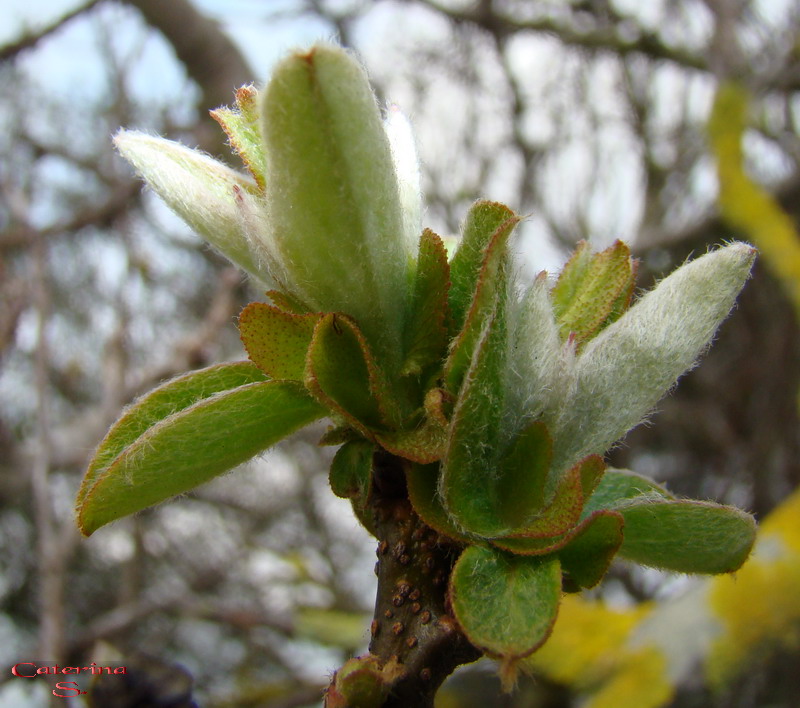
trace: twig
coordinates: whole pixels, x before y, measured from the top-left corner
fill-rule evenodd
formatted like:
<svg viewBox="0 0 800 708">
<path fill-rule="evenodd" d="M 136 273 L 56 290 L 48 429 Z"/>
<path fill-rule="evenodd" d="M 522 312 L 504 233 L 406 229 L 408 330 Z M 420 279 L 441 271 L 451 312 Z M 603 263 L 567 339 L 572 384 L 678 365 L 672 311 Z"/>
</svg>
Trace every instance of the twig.
<svg viewBox="0 0 800 708">
<path fill-rule="evenodd" d="M 0 47 L 0 61 L 6 61 L 12 59 L 22 52 L 37 45 L 39 41 L 59 30 L 64 25 L 76 17 L 90 10 L 100 3 L 103 0 L 89 0 L 89 1 L 77 7 L 54 21 L 37 32 L 27 33 L 13 43 Z"/>
<path fill-rule="evenodd" d="M 38 649 L 40 656 L 57 661 L 63 657 L 65 642 L 64 629 L 64 557 L 57 552 L 58 542 L 49 484 L 50 462 L 50 430 L 49 353 L 47 331 L 50 307 L 50 298 L 47 282 L 47 253 L 45 240 L 31 227 L 30 232 L 33 243 L 34 267 L 34 297 L 37 316 L 37 339 L 34 360 L 37 409 L 37 442 L 32 462 L 31 475 L 35 522 L 37 533 L 37 551 L 39 626 Z"/>
</svg>

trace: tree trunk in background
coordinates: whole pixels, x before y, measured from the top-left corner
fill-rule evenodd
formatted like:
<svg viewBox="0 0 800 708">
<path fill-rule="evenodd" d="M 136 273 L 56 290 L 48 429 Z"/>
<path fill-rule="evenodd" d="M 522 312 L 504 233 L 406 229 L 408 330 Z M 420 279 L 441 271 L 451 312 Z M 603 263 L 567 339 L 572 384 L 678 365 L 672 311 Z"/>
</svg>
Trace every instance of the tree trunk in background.
<svg viewBox="0 0 800 708">
<path fill-rule="evenodd" d="M 170 44 L 189 75 L 198 85 L 202 93 L 201 104 L 201 126 L 197 136 L 200 146 L 211 153 L 226 157 L 230 153 L 225 147 L 225 138 L 219 127 L 205 112 L 233 102 L 235 90 L 241 86 L 263 78 L 251 68 L 237 45 L 225 32 L 219 23 L 199 12 L 189 0 L 125 0 L 132 6 L 138 9 L 147 23 L 159 31 Z"/>
</svg>

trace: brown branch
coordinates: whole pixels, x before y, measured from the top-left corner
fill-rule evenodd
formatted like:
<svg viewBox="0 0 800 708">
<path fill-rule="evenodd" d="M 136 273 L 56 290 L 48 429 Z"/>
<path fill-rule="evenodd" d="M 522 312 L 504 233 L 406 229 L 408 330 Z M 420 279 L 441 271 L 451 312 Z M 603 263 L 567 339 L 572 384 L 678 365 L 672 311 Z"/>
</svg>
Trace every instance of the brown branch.
<svg viewBox="0 0 800 708">
<path fill-rule="evenodd" d="M 207 17 L 196 9 L 189 0 L 127 0 L 128 4 L 138 9 L 148 24 L 159 31 L 172 46 L 179 60 L 184 64 L 190 77 L 199 84 L 203 93 L 203 104 L 209 108 L 229 103 L 233 97 L 234 89 L 253 80 L 253 71 L 236 45 L 224 32 L 219 23 Z"/>
<path fill-rule="evenodd" d="M 111 192 L 106 201 L 93 208 L 89 208 L 75 212 L 69 219 L 38 230 L 35 235 L 45 239 L 79 231 L 85 227 L 92 226 L 100 228 L 112 225 L 115 220 L 126 213 L 130 208 L 132 199 L 140 192 L 142 185 L 138 180 L 131 180 L 121 184 Z M 0 233 L 0 251 L 31 246 L 32 231 L 26 224 L 21 223 Z"/>
<path fill-rule="evenodd" d="M 53 22 L 36 32 L 27 33 L 15 41 L 0 48 L 0 61 L 7 61 L 12 59 L 25 50 L 35 47 L 41 40 L 57 31 L 63 26 L 76 17 L 92 9 L 103 0 L 90 0 L 63 15 Z"/>
<path fill-rule="evenodd" d="M 414 511 L 407 496 L 404 461 L 386 453 L 376 453 L 373 462 L 373 481 L 369 504 L 379 542 L 377 566 L 378 586 L 368 656 L 360 659 L 376 662 L 391 679 L 388 697 L 380 704 L 380 708 L 433 708 L 435 694 L 445 679 L 460 665 L 477 660 L 482 654 L 467 639 L 458 626 L 449 608 L 447 589 L 451 571 L 461 549 L 426 525 Z M 347 704 L 348 696 L 342 694 L 334 676 L 326 694 L 325 708 L 339 708 Z"/>
<path fill-rule="evenodd" d="M 596 51 L 610 51 L 620 55 L 641 54 L 657 60 L 663 60 L 678 64 L 684 68 L 706 71 L 708 67 L 704 58 L 690 52 L 664 44 L 657 34 L 643 31 L 629 38 L 620 34 L 613 25 L 585 31 L 580 31 L 562 22 L 546 17 L 531 19 L 521 19 L 505 15 L 501 16 L 491 7 L 491 3 L 483 2 L 464 10 L 447 7 L 436 0 L 422 0 L 425 4 L 457 23 L 466 23 L 482 28 L 501 40 L 512 34 L 523 31 L 539 32 L 552 35 L 565 45 Z"/>
<path fill-rule="evenodd" d="M 209 18 L 197 10 L 189 0 L 124 0 L 139 11 L 148 25 L 159 31 L 172 46 L 179 60 L 184 66 L 188 74 L 198 85 L 202 91 L 201 107 L 207 110 L 231 103 L 237 88 L 254 80 L 255 74 L 238 47 L 223 30 L 219 22 Z M 213 154 L 228 156 L 224 134 L 211 119 L 203 120 L 195 135 L 201 148 Z"/>
<path fill-rule="evenodd" d="M 240 271 L 233 266 L 229 266 L 220 272 L 216 288 L 201 325 L 192 333 L 176 343 L 172 355 L 167 363 L 142 373 L 121 397 L 125 400 L 130 400 L 155 385 L 178 374 L 207 365 L 213 357 L 209 350 L 218 338 L 221 330 L 232 323 L 238 304 L 236 293 L 242 287 L 243 277 Z"/>
</svg>

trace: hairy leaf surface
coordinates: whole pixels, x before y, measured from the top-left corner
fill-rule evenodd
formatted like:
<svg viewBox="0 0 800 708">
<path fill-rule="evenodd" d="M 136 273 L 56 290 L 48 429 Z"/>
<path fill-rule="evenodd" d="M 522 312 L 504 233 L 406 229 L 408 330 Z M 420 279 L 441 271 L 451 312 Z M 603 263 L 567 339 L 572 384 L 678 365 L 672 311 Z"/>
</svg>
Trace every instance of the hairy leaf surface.
<svg viewBox="0 0 800 708">
<path fill-rule="evenodd" d="M 103 525 L 190 490 L 246 461 L 301 427 L 325 415 L 326 410 L 311 398 L 301 386 L 291 382 L 263 381 L 244 385 L 209 396 L 158 421 L 122 449 L 112 461 L 101 469 L 97 469 L 79 497 L 77 513 L 79 526 L 86 536 Z"/>
<path fill-rule="evenodd" d="M 457 620 L 471 642 L 492 656 L 507 659 L 521 658 L 531 653 L 546 640 L 555 621 L 561 594 L 561 572 L 559 560 L 553 556 L 534 558 L 511 555 L 498 550 L 471 545 L 461 555 L 452 572 L 449 591 L 451 603 Z"/>
</svg>

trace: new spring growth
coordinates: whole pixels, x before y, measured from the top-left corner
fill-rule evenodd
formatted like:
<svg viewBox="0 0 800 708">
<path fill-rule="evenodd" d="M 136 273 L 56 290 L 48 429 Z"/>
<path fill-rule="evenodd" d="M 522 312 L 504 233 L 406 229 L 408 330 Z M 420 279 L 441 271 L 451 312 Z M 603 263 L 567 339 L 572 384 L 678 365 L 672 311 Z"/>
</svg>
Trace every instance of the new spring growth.
<svg viewBox="0 0 800 708">
<path fill-rule="evenodd" d="M 371 346 L 390 370 L 397 367 L 420 226 L 419 176 L 407 122 L 393 112 L 384 123 L 363 68 L 347 53 L 335 47 L 317 46 L 307 53 L 292 55 L 279 64 L 261 97 L 248 87 L 237 92 L 237 107 L 214 112 L 251 174 L 241 175 L 200 152 L 163 139 L 125 130 L 116 135 L 115 145 L 160 196 L 182 218 L 226 256 L 269 287 L 276 287 L 307 311 L 348 313 L 358 322 Z"/>
<path fill-rule="evenodd" d="M 118 149 L 174 211 L 222 253 L 268 287 L 284 314 L 262 308 L 243 313 L 242 335 L 251 358 L 270 378 L 292 378 L 310 388 L 315 398 L 346 418 L 359 432 L 397 454 L 425 463 L 443 459 L 443 478 L 448 478 L 448 459 L 471 460 L 489 468 L 531 421 L 542 421 L 552 439 L 552 481 L 588 454 L 601 454 L 641 420 L 707 346 L 749 274 L 755 250 L 735 242 L 684 265 L 630 307 L 635 273 L 628 249 L 620 243 L 598 255 L 582 244 L 554 286 L 542 273 L 518 298 L 511 277 L 509 237 L 519 218 L 504 205 L 476 202 L 465 220 L 461 243 L 449 262 L 439 237 L 420 227 L 419 171 L 409 124 L 395 108 L 383 120 L 363 68 L 348 52 L 332 46 L 318 46 L 280 61 L 263 93 L 247 86 L 237 90 L 235 107 L 213 111 L 248 171 L 240 174 L 197 150 L 134 131 L 120 131 L 115 140 Z M 333 365 L 325 327 L 347 333 L 353 354 Z M 317 321 L 305 313 L 340 313 L 350 319 Z M 454 399 L 455 418 L 429 402 Z M 355 390 L 341 390 L 341 371 L 351 371 Z M 297 342 L 296 351 L 284 352 L 286 336 Z M 396 381 L 417 376 L 416 390 Z M 481 413 L 470 418 L 470 406 Z"/>
<path fill-rule="evenodd" d="M 542 272 L 527 288 L 517 284 L 509 239 L 521 218 L 503 204 L 479 200 L 470 208 L 451 258 L 439 236 L 420 225 L 419 171 L 408 123 L 393 109 L 383 121 L 363 68 L 345 50 L 319 46 L 281 61 L 264 91 L 238 89 L 235 106 L 213 112 L 248 171 L 241 174 L 197 151 L 141 133 L 121 131 L 116 146 L 169 206 L 215 247 L 268 288 L 271 303 L 250 303 L 240 315 L 239 328 L 250 361 L 221 364 L 174 379 L 134 403 L 111 429 L 93 456 L 77 498 L 78 524 L 87 536 L 107 523 L 183 493 L 257 455 L 301 427 L 326 416 L 335 423 L 322 442 L 340 445 L 329 470 L 332 492 L 347 499 L 366 528 L 384 541 L 376 512 L 383 504 L 373 461 L 386 458 L 405 475 L 407 498 L 397 499 L 458 556 L 439 584 L 440 602 L 471 646 L 502 661 L 502 674 L 510 682 L 520 660 L 544 643 L 555 621 L 562 592 L 595 587 L 616 555 L 665 570 L 696 573 L 733 572 L 746 560 L 756 535 L 753 517 L 733 507 L 677 498 L 658 484 L 626 470 L 607 470 L 602 455 L 650 412 L 679 377 L 694 365 L 731 309 L 750 272 L 756 251 L 744 243 L 730 243 L 683 265 L 640 298 L 634 298 L 636 263 L 621 241 L 598 254 L 582 243 L 555 281 Z M 348 705 L 367 692 L 376 706 L 396 679 L 387 656 L 352 663 L 333 686 Z"/>
</svg>

